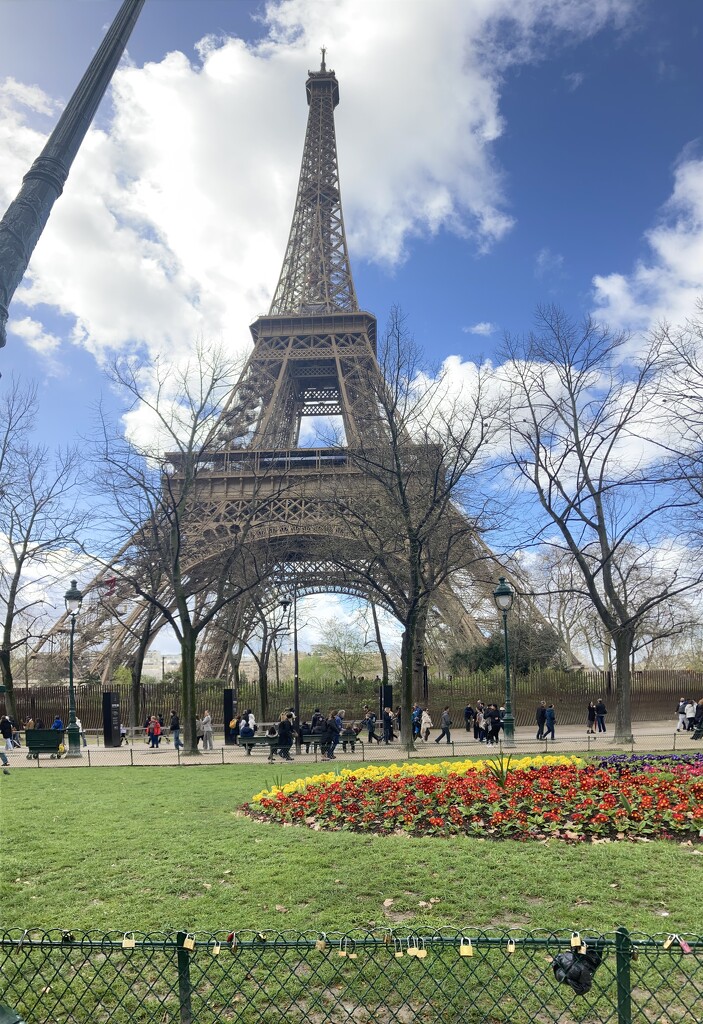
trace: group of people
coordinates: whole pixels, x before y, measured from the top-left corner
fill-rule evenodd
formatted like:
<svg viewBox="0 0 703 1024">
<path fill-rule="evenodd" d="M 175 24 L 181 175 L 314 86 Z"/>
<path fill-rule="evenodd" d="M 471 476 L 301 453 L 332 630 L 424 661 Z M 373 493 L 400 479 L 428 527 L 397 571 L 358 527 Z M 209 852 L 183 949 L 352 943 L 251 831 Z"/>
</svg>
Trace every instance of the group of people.
<svg viewBox="0 0 703 1024">
<path fill-rule="evenodd" d="M 498 743 L 506 711 L 504 706 L 499 706 L 494 702 L 486 704 L 482 700 L 478 700 L 475 707 L 470 703 L 466 705 L 463 712 L 465 729 L 468 733 L 472 731 L 475 740 L 492 746 Z"/>
<path fill-rule="evenodd" d="M 698 727 L 703 728 L 703 698 L 697 702 L 691 698 L 680 697 L 676 711 L 678 717 L 677 732 L 682 731 L 697 731 Z"/>
<path fill-rule="evenodd" d="M 167 736 L 165 729 L 165 721 L 163 715 L 154 715 L 147 717 L 144 728 L 146 740 L 151 748 L 159 748 L 162 735 L 168 743 L 172 740 L 175 750 L 182 749 L 184 745 L 181 739 L 181 728 L 180 719 L 175 709 L 171 709 Z M 207 708 L 203 714 L 195 718 L 195 730 L 196 746 L 203 745 L 203 750 L 214 750 L 212 716 Z"/>
</svg>

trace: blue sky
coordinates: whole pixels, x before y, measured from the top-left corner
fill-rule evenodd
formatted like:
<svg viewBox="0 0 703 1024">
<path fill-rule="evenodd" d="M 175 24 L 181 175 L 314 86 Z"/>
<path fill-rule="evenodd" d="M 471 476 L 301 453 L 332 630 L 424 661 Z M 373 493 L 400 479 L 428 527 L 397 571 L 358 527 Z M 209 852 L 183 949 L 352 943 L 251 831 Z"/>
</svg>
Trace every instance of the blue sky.
<svg viewBox="0 0 703 1024">
<path fill-rule="evenodd" d="M 271 76 L 263 99 L 252 74 L 250 99 L 240 93 L 248 84 L 232 85 L 249 134 L 254 113 L 279 131 L 282 106 L 297 119 L 284 142 L 276 170 L 282 181 L 265 264 L 251 280 L 262 310 L 277 279 L 294 195 L 306 111 L 304 89 L 305 68 L 318 65 L 317 43 L 326 44 L 342 88 L 337 127 L 346 218 L 359 300 L 384 322 L 390 304 L 400 303 L 408 315 L 411 329 L 432 357 L 493 355 L 503 332 L 528 330 L 536 303 L 556 301 L 575 314 L 601 310 L 606 318 L 639 327 L 666 310 L 656 294 L 638 296 L 634 312 L 596 292 L 594 278 L 617 274 L 634 283 L 638 263 L 657 269 L 646 232 L 683 216 L 667 208 L 681 164 L 699 169 L 703 73 L 700 59 L 702 7 L 692 0 L 665 4 L 632 0 L 505 4 L 520 14 L 495 26 L 488 15 L 502 4 L 475 4 L 484 13 L 456 28 L 465 33 L 465 62 L 480 65 L 474 51 L 489 48 L 494 71 L 464 75 L 445 48 L 462 3 L 397 2 L 283 3 L 269 6 L 237 0 L 148 0 L 129 44 L 129 59 L 137 76 L 147 61 L 158 67 L 167 52 L 180 49 L 194 69 L 172 77 L 172 95 L 192 88 L 203 67 L 194 47 L 204 36 L 241 39 L 255 61 L 267 63 Z M 66 100 L 119 4 L 111 0 L 4 0 L 0 8 L 0 65 L 2 75 L 42 90 L 56 105 Z M 92 343 L 90 322 L 79 344 L 65 340 L 85 313 L 80 304 L 84 289 L 56 304 L 60 283 L 43 289 L 49 301 L 28 306 L 16 300 L 11 313 L 15 323 L 28 317 L 59 342 L 32 348 L 15 332 L 0 357 L 3 367 L 44 381 L 41 429 L 53 438 L 59 420 L 69 436 L 68 407 L 80 431 L 86 405 L 103 388 L 99 364 L 111 349 L 130 349 L 129 324 L 106 345 Z M 406 91 L 405 70 L 394 51 L 394 23 L 412 8 L 403 43 L 429 52 L 423 66 L 427 79 L 407 91 L 407 102 L 429 105 L 402 118 L 404 130 L 416 135 L 408 158 L 419 165 L 394 198 L 393 163 L 382 144 L 397 146 L 399 137 L 381 123 L 397 119 L 396 101 Z M 425 211 L 413 211 L 414 189 L 437 187 L 435 167 L 422 164 L 423 131 L 427 147 L 445 148 L 448 169 L 439 183 L 456 209 L 433 224 Z M 246 347 L 248 316 L 233 324 L 220 315 L 214 329 L 238 347 Z M 16 101 L 22 122 L 44 132 L 55 122 L 58 105 L 46 116 Z M 476 229 L 476 216 L 491 204 L 508 225 L 493 231 Z M 359 40 L 375 33 L 380 59 L 360 69 Z M 357 165 L 365 143 L 363 118 L 375 109 L 376 128 L 363 173 Z M 0 181 L 4 200 L 12 195 L 28 142 Z M 383 185 L 361 211 L 363 238 L 359 239 L 355 216 L 364 205 L 363 189 L 372 188 L 376 163 Z M 473 103 L 495 124 L 457 117 L 455 109 Z M 422 37 L 425 21 L 433 7 L 444 24 L 431 40 Z M 356 22 L 353 38 L 333 37 L 347 9 Z M 101 108 L 97 124 L 110 132 L 114 110 L 108 99 Z M 462 210 L 461 192 L 471 192 L 471 163 L 478 162 L 476 194 Z M 474 139 L 485 132 L 478 151 L 455 137 L 468 124 Z M 229 222 L 226 234 L 233 245 L 253 226 Z M 226 155 L 255 166 L 254 153 L 244 148 Z M 165 217 L 179 218 L 176 208 L 164 212 L 152 229 L 158 237 Z M 287 21 L 288 39 L 270 13 L 275 9 Z M 236 131 L 236 126 L 212 122 L 207 132 Z M 204 191 L 200 198 L 216 211 L 219 196 Z M 158 118 L 164 95 L 151 101 L 149 116 Z M 51 237 L 63 227 L 55 213 L 46 231 Z M 87 185 L 77 163 L 71 186 Z M 449 81 L 439 90 L 431 81 L 440 70 Z M 266 217 L 265 193 L 252 197 Z M 83 272 L 80 253 L 74 251 L 76 275 Z M 386 234 L 394 237 L 390 252 L 382 253 Z M 480 324 L 491 325 L 491 333 L 470 333 Z M 94 156 L 119 162 L 119 152 Z M 170 342 L 156 339 L 152 351 Z M 76 243 L 87 225 L 76 228 Z"/>
<path fill-rule="evenodd" d="M 236 0 L 147 0 L 124 62 L 78 159 L 11 310 L 8 344 L 0 353 L 4 387 L 12 372 L 40 381 L 39 437 L 50 443 L 90 434 L 93 404 L 107 394 L 100 366 L 115 352 L 186 355 L 198 334 L 246 354 L 250 319 L 266 309 L 279 274 L 294 200 L 307 111 L 304 87 L 307 68 L 317 68 L 322 44 L 341 83 L 337 130 L 345 218 L 359 302 L 384 324 L 390 305 L 401 304 L 416 338 L 434 360 L 495 358 L 503 332 L 529 331 L 536 304 L 555 301 L 576 316 L 593 311 L 615 325 L 643 332 L 663 316 L 676 321 L 692 312 L 695 295 L 703 292 L 703 63 L 700 59 L 703 6 L 696 0 L 291 0 L 262 4 Z M 0 13 L 0 206 L 6 207 L 119 6 L 116 0 L 1 0 Z"/>
</svg>

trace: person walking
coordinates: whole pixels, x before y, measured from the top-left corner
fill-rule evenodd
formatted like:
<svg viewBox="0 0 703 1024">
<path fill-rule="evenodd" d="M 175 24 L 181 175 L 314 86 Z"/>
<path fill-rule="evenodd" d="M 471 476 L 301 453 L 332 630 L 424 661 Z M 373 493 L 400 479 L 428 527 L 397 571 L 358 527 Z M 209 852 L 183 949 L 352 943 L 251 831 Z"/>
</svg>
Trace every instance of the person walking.
<svg viewBox="0 0 703 1024">
<path fill-rule="evenodd" d="M 180 738 L 180 720 L 178 715 L 175 710 L 171 710 L 170 714 L 169 729 L 174 745 L 174 749 L 178 750 L 184 746 Z"/>
<path fill-rule="evenodd" d="M 76 725 L 79 731 L 80 739 L 81 737 L 83 747 L 87 747 L 87 739 L 84 732 L 81 721 L 77 716 L 76 719 Z"/>
<path fill-rule="evenodd" d="M 206 709 L 202 718 L 203 736 L 203 750 L 213 750 L 213 734 L 212 719 L 209 710 Z"/>
<path fill-rule="evenodd" d="M 421 727 L 422 709 L 419 704 L 414 703 L 411 717 L 412 727 L 412 732 L 413 738 L 419 738 L 421 734 Z"/>
<path fill-rule="evenodd" d="M 483 720 L 484 716 L 485 706 L 483 701 L 478 700 L 476 704 L 476 708 L 474 713 L 473 728 L 474 739 L 479 741 L 483 738 L 481 734 Z"/>
<path fill-rule="evenodd" d="M 486 706 L 482 703 L 481 706 L 477 707 L 474 728 L 475 738 L 481 743 L 485 742 L 487 731 Z"/>
<path fill-rule="evenodd" d="M 322 754 L 322 760 L 329 760 L 336 759 L 334 751 L 339 741 L 340 733 L 340 728 L 337 722 L 337 716 L 334 710 L 331 710 L 325 722 L 325 732 L 323 735 L 323 743 L 321 744 Z"/>
<path fill-rule="evenodd" d="M 541 701 L 536 710 L 536 714 L 537 732 L 536 739 L 541 741 L 544 737 L 545 726 L 546 720 L 546 701 Z"/>
<path fill-rule="evenodd" d="M 546 710 L 546 715 L 544 739 L 548 739 L 550 735 L 553 742 L 555 739 L 555 709 L 553 704 L 549 704 Z"/>
<path fill-rule="evenodd" d="M 424 742 L 428 741 L 431 729 L 433 725 L 428 708 L 424 708 L 422 712 L 420 726 L 420 732 Z"/>
<path fill-rule="evenodd" d="M 490 704 L 485 717 L 488 730 L 487 733 L 487 745 L 492 746 L 498 744 L 501 724 L 500 712 L 496 704 Z"/>
<path fill-rule="evenodd" d="M 294 736 L 293 731 L 293 715 L 289 712 L 283 712 L 280 716 L 278 727 L 278 746 L 275 751 L 280 755 L 282 759 L 289 761 L 293 760 L 290 754 Z"/>
<path fill-rule="evenodd" d="M 368 734 L 368 742 L 371 743 L 375 740 L 379 745 L 383 740 L 375 733 L 375 727 L 377 720 L 375 713 L 366 706 L 363 708 L 365 717 L 363 725 L 364 724 Z"/>
<path fill-rule="evenodd" d="M 383 740 L 386 745 L 390 742 L 393 736 L 393 715 L 390 707 L 385 707 L 383 710 Z"/>
<path fill-rule="evenodd" d="M 587 710 L 587 734 L 595 734 L 596 714 L 596 703 L 591 701 L 588 705 Z"/>
<path fill-rule="evenodd" d="M 676 731 L 686 731 L 687 727 L 686 707 L 687 703 L 687 698 L 681 697 L 677 705 L 678 723 Z"/>
<path fill-rule="evenodd" d="M 11 751 L 13 749 L 12 738 L 12 725 L 8 716 L 3 715 L 0 721 L 0 734 L 4 740 L 5 748 L 6 749 Z"/>
<path fill-rule="evenodd" d="M 195 730 L 196 748 L 199 747 L 200 743 L 204 738 L 204 729 L 201 717 L 196 717 L 195 722 Z"/>
<path fill-rule="evenodd" d="M 471 704 L 467 704 L 464 709 L 464 715 L 465 729 L 468 733 L 471 729 L 475 714 L 474 710 Z"/>
<path fill-rule="evenodd" d="M 605 717 L 607 714 L 607 709 L 602 698 L 600 696 L 596 703 L 595 709 L 596 715 L 597 731 L 600 733 L 606 733 Z"/>
<path fill-rule="evenodd" d="M 696 711 L 694 719 L 694 730 L 692 739 L 699 740 L 703 737 L 703 698 L 696 703 Z"/>
<path fill-rule="evenodd" d="M 439 736 L 436 738 L 435 743 L 439 743 L 442 738 L 446 736 L 446 742 L 451 744 L 451 737 L 450 730 L 452 722 L 450 716 L 449 706 L 445 706 L 440 717 L 440 728 L 441 730 Z"/>
<path fill-rule="evenodd" d="M 693 731 L 694 727 L 694 722 L 696 710 L 696 702 L 690 698 L 686 705 L 685 713 L 687 725 L 686 724 L 687 731 Z"/>
<path fill-rule="evenodd" d="M 161 730 L 160 724 L 156 716 L 152 716 L 150 720 L 148 730 L 149 744 L 152 749 L 158 749 L 160 740 Z"/>
</svg>

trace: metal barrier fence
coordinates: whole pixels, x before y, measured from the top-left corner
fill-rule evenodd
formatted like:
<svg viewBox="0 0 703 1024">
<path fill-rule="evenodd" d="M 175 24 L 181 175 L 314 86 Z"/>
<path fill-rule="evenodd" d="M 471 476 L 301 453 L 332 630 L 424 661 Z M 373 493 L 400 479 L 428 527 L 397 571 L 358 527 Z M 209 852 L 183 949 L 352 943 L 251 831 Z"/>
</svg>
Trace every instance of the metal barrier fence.
<svg viewBox="0 0 703 1024">
<path fill-rule="evenodd" d="M 699 1024 L 703 1016 L 703 940 L 700 936 L 644 935 L 619 928 L 616 932 L 593 935 L 515 930 L 508 932 L 444 929 L 432 934 L 386 932 L 322 933 L 278 932 L 132 934 L 8 931 L 0 936 L 0 1001 L 18 1011 L 28 1024 L 168 1024 L 215 1024 L 236 1021 L 246 1024 L 281 1024 L 289 1022 L 375 1024 L 533 1024 Z M 591 989 L 581 994 L 555 976 L 553 959 L 564 952 L 591 964 Z"/>
<path fill-rule="evenodd" d="M 336 750 L 337 759 L 352 762 L 380 762 L 394 760 L 426 760 L 439 757 L 492 757 L 508 752 L 518 757 L 551 754 L 576 754 L 588 756 L 597 751 L 640 753 L 652 751 L 692 754 L 703 753 L 703 745 L 692 741 L 692 733 L 678 733 L 673 730 L 638 735 L 630 742 L 615 746 L 609 733 L 604 740 L 598 734 L 539 741 L 517 735 L 515 747 L 506 748 L 501 737 L 497 746 L 487 747 L 467 738 L 462 730 L 454 733 L 460 740 L 435 745 L 432 738 L 428 743 L 418 742 L 413 752 L 406 752 L 399 743 L 373 745 L 357 740 L 353 750 L 349 741 L 346 750 L 341 742 Z M 29 757 L 25 746 L 8 753 L 11 768 L 79 768 L 117 766 L 132 766 L 136 767 L 174 765 L 265 764 L 269 754 L 269 747 L 255 746 L 251 757 L 246 757 L 242 745 L 222 746 L 217 734 L 215 748 L 192 756 L 174 749 L 173 744 L 165 741 L 157 748 L 152 749 L 140 739 L 117 748 L 90 745 L 81 749 L 81 758 L 51 759 L 48 754 L 42 754 L 36 759 Z M 309 752 L 294 753 L 294 759 L 303 764 L 315 764 L 322 761 L 322 752 L 311 743 Z"/>
</svg>

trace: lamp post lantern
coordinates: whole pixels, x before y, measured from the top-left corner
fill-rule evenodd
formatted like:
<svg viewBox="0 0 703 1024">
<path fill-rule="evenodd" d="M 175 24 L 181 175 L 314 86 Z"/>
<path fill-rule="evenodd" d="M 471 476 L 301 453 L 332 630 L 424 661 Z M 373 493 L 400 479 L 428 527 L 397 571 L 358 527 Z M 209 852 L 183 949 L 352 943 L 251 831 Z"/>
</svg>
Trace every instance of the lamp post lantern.
<svg viewBox="0 0 703 1024">
<path fill-rule="evenodd" d="M 80 745 L 80 735 L 76 720 L 76 712 L 74 682 L 73 666 L 75 625 L 76 617 L 81 608 L 83 595 L 77 587 L 77 580 L 71 580 L 71 586 L 64 596 L 66 611 L 71 617 L 69 660 L 69 722 L 67 731 L 68 735 L 68 746 L 67 757 L 82 757 Z"/>
<path fill-rule="evenodd" d="M 515 722 L 512 709 L 512 700 L 508 638 L 507 616 L 514 600 L 514 593 L 504 577 L 501 577 L 493 595 L 496 606 L 502 612 L 504 633 L 505 673 L 505 715 L 503 721 L 504 743 L 507 748 L 515 747 Z"/>
</svg>

